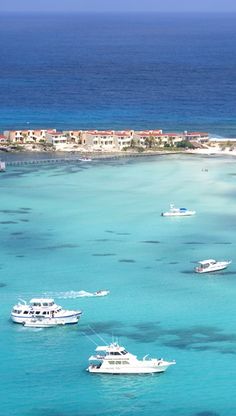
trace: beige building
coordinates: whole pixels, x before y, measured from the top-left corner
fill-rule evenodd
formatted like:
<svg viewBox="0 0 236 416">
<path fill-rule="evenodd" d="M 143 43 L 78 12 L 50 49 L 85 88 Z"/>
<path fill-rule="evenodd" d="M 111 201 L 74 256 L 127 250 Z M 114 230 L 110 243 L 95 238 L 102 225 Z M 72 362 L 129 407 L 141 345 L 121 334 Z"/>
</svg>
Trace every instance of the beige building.
<svg viewBox="0 0 236 416">
<path fill-rule="evenodd" d="M 36 130 L 31 129 L 27 130 L 18 130 L 4 131 L 4 135 L 7 140 L 11 143 L 25 144 L 28 143 L 38 143 L 45 142 L 47 133 L 48 130 L 44 129 Z M 56 132 L 56 128 L 50 131 Z"/>
<path fill-rule="evenodd" d="M 68 139 L 67 135 L 63 132 L 59 132 L 55 130 L 48 130 L 46 134 L 46 142 L 55 146 L 63 144 L 67 144 L 69 140 Z"/>
</svg>

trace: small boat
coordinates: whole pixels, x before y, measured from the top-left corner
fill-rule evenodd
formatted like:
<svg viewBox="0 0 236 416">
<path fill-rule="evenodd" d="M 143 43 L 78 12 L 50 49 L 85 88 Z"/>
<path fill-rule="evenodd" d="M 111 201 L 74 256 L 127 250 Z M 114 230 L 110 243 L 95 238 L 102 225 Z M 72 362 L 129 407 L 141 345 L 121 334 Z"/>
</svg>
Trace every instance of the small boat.
<svg viewBox="0 0 236 416">
<path fill-rule="evenodd" d="M 196 273 L 205 273 L 219 271 L 227 268 L 231 262 L 232 261 L 217 261 L 213 259 L 210 259 L 201 261 L 198 262 L 199 266 L 196 267 L 195 270 Z"/>
<path fill-rule="evenodd" d="M 93 160 L 90 158 L 82 157 L 84 158 L 80 158 L 79 161 L 86 162 L 90 162 Z"/>
<path fill-rule="evenodd" d="M 109 295 L 110 291 L 108 290 L 99 290 L 95 292 L 94 291 L 93 296 L 97 297 L 101 297 Z"/>
<path fill-rule="evenodd" d="M 0 161 L 0 172 L 5 172 L 6 168 L 6 166 L 5 162 Z"/>
<path fill-rule="evenodd" d="M 190 210 L 186 208 L 175 208 L 175 207 L 172 203 L 170 206 L 170 210 L 161 214 L 162 216 L 169 217 L 174 216 L 172 217 L 179 216 L 192 216 L 196 214 L 196 211 Z"/>
<path fill-rule="evenodd" d="M 122 346 L 117 343 L 111 343 L 110 345 L 102 346 L 98 346 L 96 349 L 97 352 L 103 352 L 103 354 L 94 355 L 89 358 L 89 362 L 90 361 L 96 362 L 94 364 L 90 364 L 86 371 L 91 373 L 114 374 L 144 374 L 161 373 L 165 371 L 170 366 L 175 364 L 177 362 L 173 361 L 169 362 L 164 360 L 161 358 L 156 359 L 152 358 L 148 359 L 146 355 L 142 360 L 138 360 L 136 356 L 130 353 Z"/>
<path fill-rule="evenodd" d="M 49 298 L 35 298 L 30 300 L 29 305 L 23 300 L 13 307 L 11 314 L 11 318 L 13 322 L 22 324 L 28 326 L 27 322 L 31 323 L 31 326 L 35 326 L 34 322 L 35 318 L 36 320 L 35 324 L 37 324 L 39 319 L 46 324 L 50 321 L 53 325 L 77 324 L 83 311 L 77 310 L 67 310 L 56 304 L 53 299 Z M 43 320 L 44 318 L 48 318 L 48 322 Z"/>
</svg>

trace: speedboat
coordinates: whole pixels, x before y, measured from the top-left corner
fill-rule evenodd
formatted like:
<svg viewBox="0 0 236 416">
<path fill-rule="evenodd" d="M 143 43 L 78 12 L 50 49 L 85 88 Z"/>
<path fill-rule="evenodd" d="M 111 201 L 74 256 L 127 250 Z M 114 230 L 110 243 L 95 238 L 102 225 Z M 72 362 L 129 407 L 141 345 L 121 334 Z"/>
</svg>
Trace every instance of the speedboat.
<svg viewBox="0 0 236 416">
<path fill-rule="evenodd" d="M 79 161 L 86 162 L 90 162 L 93 160 L 91 158 L 83 157 L 84 158 L 80 158 Z"/>
<path fill-rule="evenodd" d="M 13 307 L 11 314 L 11 318 L 13 322 L 18 323 L 25 325 L 27 321 L 33 323 L 32 319 L 46 318 L 51 319 L 50 323 L 54 322 L 56 325 L 75 324 L 79 321 L 82 311 L 78 310 L 67 310 L 56 304 L 53 299 L 49 298 L 32 298 L 28 304 L 23 300 Z"/>
<path fill-rule="evenodd" d="M 111 292 L 108 290 L 99 290 L 95 292 L 94 291 L 93 296 L 98 297 L 108 296 L 107 295 Z"/>
<path fill-rule="evenodd" d="M 232 261 L 217 261 L 213 259 L 209 259 L 207 260 L 199 261 L 198 263 L 199 265 L 195 268 L 195 272 L 199 273 L 203 273 L 219 271 L 224 269 L 228 267 L 231 262 Z"/>
<path fill-rule="evenodd" d="M 170 206 L 170 210 L 166 212 L 164 212 L 160 215 L 167 217 L 176 216 L 192 216 L 196 214 L 196 211 L 190 210 L 186 208 L 176 208 L 172 203 Z"/>
<path fill-rule="evenodd" d="M 94 364 L 90 364 L 86 371 L 92 373 L 115 374 L 143 374 L 160 373 L 165 371 L 170 365 L 174 365 L 175 361 L 168 362 L 160 358 L 157 359 L 144 357 L 142 360 L 138 360 L 136 356 L 130 353 L 122 346 L 117 343 L 111 343 L 110 345 L 102 346 L 98 346 L 96 350 L 99 354 L 89 357 L 89 361 L 94 361 Z M 100 354 L 101 352 L 104 354 Z"/>
</svg>

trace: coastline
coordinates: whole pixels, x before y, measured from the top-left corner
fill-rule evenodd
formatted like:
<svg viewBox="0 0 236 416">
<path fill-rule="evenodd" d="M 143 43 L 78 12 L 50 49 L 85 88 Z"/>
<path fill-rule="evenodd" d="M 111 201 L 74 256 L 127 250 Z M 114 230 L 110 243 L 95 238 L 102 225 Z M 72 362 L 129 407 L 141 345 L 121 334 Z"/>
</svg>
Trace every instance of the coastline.
<svg viewBox="0 0 236 416">
<path fill-rule="evenodd" d="M 132 158 L 141 157 L 162 156 L 177 155 L 175 154 L 205 156 L 209 157 L 212 156 L 227 156 L 236 157 L 236 149 L 228 148 L 222 149 L 217 143 L 216 145 L 212 145 L 206 148 L 188 149 L 158 150 L 144 149 L 142 152 L 135 150 L 117 151 L 119 150 L 107 151 L 91 151 L 83 149 L 70 150 L 62 148 L 58 149 L 54 149 L 50 148 L 46 149 L 39 146 L 32 148 L 28 145 L 21 148 L 13 149 L 7 151 L 0 148 L 0 160 L 4 161 L 8 164 L 17 156 L 22 156 L 22 161 L 33 160 L 37 161 L 44 160 L 48 157 L 50 159 L 58 159 L 68 161 L 76 161 L 88 159 L 113 159 Z M 19 157 L 18 160 L 20 164 Z"/>
</svg>

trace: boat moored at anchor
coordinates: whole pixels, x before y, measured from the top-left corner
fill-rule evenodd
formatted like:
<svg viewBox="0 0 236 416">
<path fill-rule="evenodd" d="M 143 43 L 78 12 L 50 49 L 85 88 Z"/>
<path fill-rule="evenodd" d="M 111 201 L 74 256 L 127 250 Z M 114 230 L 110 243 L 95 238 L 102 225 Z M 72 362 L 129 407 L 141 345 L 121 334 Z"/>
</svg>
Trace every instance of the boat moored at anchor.
<svg viewBox="0 0 236 416">
<path fill-rule="evenodd" d="M 82 310 L 70 310 L 64 309 L 60 306 L 56 304 L 52 298 L 32 298 L 29 303 L 21 300 L 18 304 L 13 307 L 11 314 L 11 318 L 13 322 L 29 326 L 31 322 L 33 324 L 30 326 L 35 326 L 41 322 L 43 326 L 46 326 L 46 323 L 51 326 L 59 325 L 72 324 L 77 324 L 82 314 Z M 48 319 L 47 323 L 44 319 Z M 28 321 L 29 325 L 26 325 Z"/>
<path fill-rule="evenodd" d="M 169 211 L 161 213 L 161 216 L 168 217 L 172 217 L 181 216 L 179 217 L 188 216 L 192 216 L 196 214 L 196 211 L 187 209 L 188 208 L 177 208 L 172 204 L 171 203 Z"/>
<path fill-rule="evenodd" d="M 89 365 L 87 371 L 91 373 L 112 374 L 144 374 L 161 373 L 166 371 L 169 366 L 176 364 L 176 361 L 166 361 L 161 358 L 149 358 L 148 359 L 146 355 L 142 360 L 138 360 L 137 356 L 130 353 L 122 346 L 117 343 L 111 343 L 110 345 L 102 346 L 98 346 L 96 349 L 97 354 L 89 358 L 89 361 L 95 362 Z"/>
<path fill-rule="evenodd" d="M 198 264 L 198 266 L 194 269 L 196 273 L 205 273 L 214 272 L 226 269 L 231 263 L 231 261 L 217 261 L 213 259 L 209 259 L 207 260 L 199 261 Z"/>
</svg>

